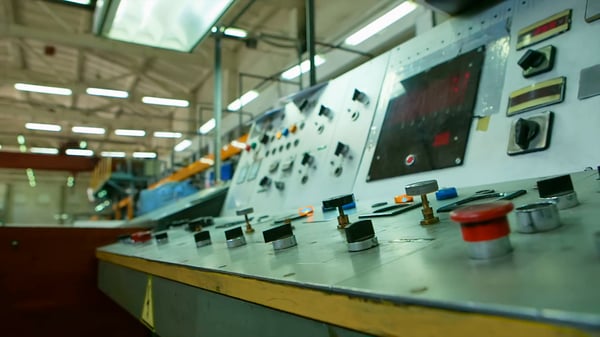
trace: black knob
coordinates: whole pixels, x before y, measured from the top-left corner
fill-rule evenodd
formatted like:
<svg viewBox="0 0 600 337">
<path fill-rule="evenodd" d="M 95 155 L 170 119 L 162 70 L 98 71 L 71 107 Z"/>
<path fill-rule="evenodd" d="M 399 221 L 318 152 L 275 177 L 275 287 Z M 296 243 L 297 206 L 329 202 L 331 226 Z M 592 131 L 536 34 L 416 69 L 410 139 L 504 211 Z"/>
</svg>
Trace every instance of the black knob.
<svg viewBox="0 0 600 337">
<path fill-rule="evenodd" d="M 346 238 L 347 242 L 350 243 L 363 241 L 371 238 L 375 236 L 373 225 L 371 220 L 363 220 L 361 221 L 355 222 L 345 228 Z"/>
<path fill-rule="evenodd" d="M 352 100 L 354 101 L 358 101 L 366 105 L 370 102 L 369 101 L 367 94 L 357 89 L 355 89 L 353 93 Z"/>
<path fill-rule="evenodd" d="M 332 112 L 331 109 L 323 105 L 321 105 L 318 115 L 330 118 L 332 116 Z"/>
<path fill-rule="evenodd" d="M 546 59 L 546 57 L 544 53 L 530 49 L 526 51 L 524 55 L 519 59 L 518 64 L 523 70 L 540 66 Z"/>
<path fill-rule="evenodd" d="M 210 233 L 209 231 L 202 231 L 195 234 L 194 233 L 194 238 L 195 242 L 197 242 L 211 240 Z"/>
<path fill-rule="evenodd" d="M 264 188 L 269 187 L 271 183 L 272 180 L 269 177 L 265 176 L 259 181 L 259 185 Z"/>
<path fill-rule="evenodd" d="M 354 196 L 353 194 L 349 194 L 347 195 L 343 195 L 330 198 L 322 201 L 323 205 L 323 207 L 327 209 L 336 208 L 340 208 L 345 205 L 354 202 Z"/>
<path fill-rule="evenodd" d="M 243 232 L 241 228 L 242 227 L 238 227 L 225 231 L 225 235 L 227 241 L 228 240 L 234 239 L 239 237 L 243 237 Z"/>
<path fill-rule="evenodd" d="M 270 138 L 267 134 L 263 134 L 261 138 L 260 137 L 259 142 L 263 144 L 267 144 L 268 143 Z"/>
<path fill-rule="evenodd" d="M 336 156 L 340 156 L 340 155 L 344 156 L 348 153 L 349 149 L 349 146 L 343 143 L 339 142 L 338 141 L 334 154 Z"/>
<path fill-rule="evenodd" d="M 280 190 L 284 190 L 285 188 L 285 183 L 280 181 L 278 181 L 274 183 L 276 188 L 276 189 Z"/>
<path fill-rule="evenodd" d="M 311 166 L 314 161 L 314 157 L 307 153 L 304 153 L 301 161 L 301 165 L 306 166 L 306 165 Z"/>
<path fill-rule="evenodd" d="M 521 118 L 516 122 L 515 129 L 515 143 L 523 149 L 528 149 L 531 141 L 536 137 L 539 131 L 540 127 L 537 122 Z"/>
<path fill-rule="evenodd" d="M 298 105 L 298 109 L 301 111 L 305 111 L 304 110 L 308 105 L 309 101 L 306 99 L 302 100 Z"/>
<path fill-rule="evenodd" d="M 263 236 L 265 243 L 271 242 L 280 239 L 293 235 L 292 227 L 291 224 L 284 224 L 277 227 L 264 231 L 263 232 Z"/>
</svg>

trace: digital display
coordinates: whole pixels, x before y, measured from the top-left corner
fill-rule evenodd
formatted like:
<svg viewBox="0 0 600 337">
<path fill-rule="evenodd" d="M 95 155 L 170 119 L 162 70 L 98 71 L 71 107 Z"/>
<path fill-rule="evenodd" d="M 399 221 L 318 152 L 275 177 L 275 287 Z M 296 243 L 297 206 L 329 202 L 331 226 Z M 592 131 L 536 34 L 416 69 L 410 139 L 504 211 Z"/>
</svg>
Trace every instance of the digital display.
<svg viewBox="0 0 600 337">
<path fill-rule="evenodd" d="M 484 48 L 482 47 L 460 55 L 453 59 L 437 65 L 416 75 L 393 84 L 392 96 L 388 103 L 382 127 L 371 164 L 367 181 L 371 181 L 448 167 L 462 164 L 475 103 L 481 69 L 484 58 Z"/>
<path fill-rule="evenodd" d="M 518 34 L 517 43 L 517 50 L 521 49 L 547 39 L 570 29 L 571 10 L 569 9 L 542 20 L 520 30 Z"/>
</svg>

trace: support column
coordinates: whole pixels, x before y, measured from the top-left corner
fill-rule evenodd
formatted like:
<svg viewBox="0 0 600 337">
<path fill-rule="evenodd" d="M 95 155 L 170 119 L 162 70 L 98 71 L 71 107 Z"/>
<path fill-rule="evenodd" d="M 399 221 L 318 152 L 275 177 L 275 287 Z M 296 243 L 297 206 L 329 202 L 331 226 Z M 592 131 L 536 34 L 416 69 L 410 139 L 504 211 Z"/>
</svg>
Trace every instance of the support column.
<svg viewBox="0 0 600 337">
<path fill-rule="evenodd" d="M 215 124 L 214 155 L 215 159 L 214 163 L 215 183 L 217 185 L 221 183 L 221 152 L 222 132 L 221 128 L 222 116 L 222 80 L 221 57 L 221 39 L 220 34 L 220 30 L 215 36 L 215 58 L 214 65 L 215 63 L 214 76 L 214 100 L 213 104 Z"/>
</svg>

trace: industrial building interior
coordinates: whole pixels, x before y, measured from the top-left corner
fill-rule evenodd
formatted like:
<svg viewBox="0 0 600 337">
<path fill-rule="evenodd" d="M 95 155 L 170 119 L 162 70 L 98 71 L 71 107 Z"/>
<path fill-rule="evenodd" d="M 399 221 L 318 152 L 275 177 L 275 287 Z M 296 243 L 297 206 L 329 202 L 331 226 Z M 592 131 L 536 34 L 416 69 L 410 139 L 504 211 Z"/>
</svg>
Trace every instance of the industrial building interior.
<svg viewBox="0 0 600 337">
<path fill-rule="evenodd" d="M 592 281 L 600 278 L 600 229 L 596 221 L 600 207 L 600 157 L 594 143 L 599 124 L 600 71 L 598 35 L 600 31 L 600 1 L 477 0 L 0 0 L 0 322 L 5 336 L 433 336 L 600 336 L 600 295 Z"/>
</svg>

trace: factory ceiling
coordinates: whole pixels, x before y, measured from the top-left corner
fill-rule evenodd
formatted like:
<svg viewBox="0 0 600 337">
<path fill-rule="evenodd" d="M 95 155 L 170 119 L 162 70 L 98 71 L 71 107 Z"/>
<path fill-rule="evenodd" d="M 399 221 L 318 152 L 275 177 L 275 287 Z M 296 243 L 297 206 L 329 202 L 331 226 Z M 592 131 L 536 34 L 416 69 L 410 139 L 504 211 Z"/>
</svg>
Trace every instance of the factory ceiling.
<svg viewBox="0 0 600 337">
<path fill-rule="evenodd" d="M 0 0 L 0 145 L 3 151 L 19 151 L 18 135 L 24 135 L 27 151 L 33 147 L 62 149 L 82 143 L 98 155 L 102 151 L 151 151 L 167 157 L 181 138 L 158 138 L 153 136 L 154 131 L 169 131 L 182 133 L 182 137 L 196 135 L 199 126 L 212 117 L 214 39 L 208 36 L 190 53 L 182 53 L 120 42 L 99 37 L 91 32 L 93 13 L 91 9 L 58 1 L 26 0 Z M 245 29 L 257 44 L 230 39 L 223 41 L 223 107 L 239 97 L 240 87 L 251 88 L 261 83 L 263 79 L 247 77 L 240 81 L 240 72 L 277 78 L 280 73 L 299 61 L 295 40 L 305 29 L 303 18 L 305 10 L 303 0 L 237 0 L 219 21 L 219 25 Z M 317 52 L 324 52 L 340 46 L 349 33 L 402 1 L 394 0 L 316 0 L 316 28 Z M 64 96 L 34 93 L 16 90 L 15 83 L 22 83 L 70 88 L 73 95 Z M 189 100 L 190 107 L 170 107 L 145 104 L 140 101 L 143 96 L 150 96 Z M 111 98 L 88 95 L 85 90 L 90 87 L 121 90 L 129 93 L 128 98 Z M 58 132 L 28 130 L 24 125 L 29 122 L 57 124 L 62 129 Z M 147 134 L 142 137 L 115 136 L 115 129 L 143 129 Z M 104 134 L 83 134 L 73 132 L 74 125 L 104 128 Z M 358 62 L 370 59 L 363 54 Z M 358 50 L 374 54 L 373 50 Z"/>
</svg>

